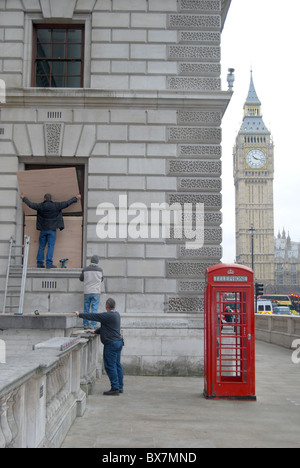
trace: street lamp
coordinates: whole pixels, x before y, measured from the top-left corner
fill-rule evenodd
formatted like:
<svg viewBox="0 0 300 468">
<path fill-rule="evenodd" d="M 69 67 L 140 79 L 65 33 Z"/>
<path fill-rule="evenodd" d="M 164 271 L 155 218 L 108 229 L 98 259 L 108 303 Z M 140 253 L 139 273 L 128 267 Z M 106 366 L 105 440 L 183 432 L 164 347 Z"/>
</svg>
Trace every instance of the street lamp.
<svg viewBox="0 0 300 468">
<path fill-rule="evenodd" d="M 255 229 L 252 225 L 250 229 L 249 230 L 249 231 L 251 234 L 251 249 L 252 265 L 252 269 L 254 272 L 254 235 Z"/>
</svg>

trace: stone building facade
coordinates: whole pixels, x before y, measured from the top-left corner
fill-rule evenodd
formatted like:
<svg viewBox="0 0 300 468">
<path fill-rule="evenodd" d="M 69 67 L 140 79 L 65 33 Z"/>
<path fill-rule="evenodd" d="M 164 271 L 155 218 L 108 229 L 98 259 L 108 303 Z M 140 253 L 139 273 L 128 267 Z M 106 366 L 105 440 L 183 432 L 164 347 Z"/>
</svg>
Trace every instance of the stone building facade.
<svg viewBox="0 0 300 468">
<path fill-rule="evenodd" d="M 273 287 L 273 292 L 291 294 L 291 293 L 298 294 L 300 293 L 300 243 L 294 241 L 293 242 L 288 232 L 288 235 L 284 228 L 282 232 L 278 232 L 278 234 L 274 241 L 275 247 L 275 292 Z"/>
<path fill-rule="evenodd" d="M 5 88 L 5 99 L 1 100 L 0 127 L 0 205 L 0 288 L 2 301 L 7 263 L 8 242 L 11 235 L 20 243 L 24 233 L 24 219 L 16 172 L 37 168 L 76 167 L 79 171 L 81 192 L 83 196 L 82 229 L 82 261 L 79 267 L 44 271 L 29 267 L 24 312 L 68 312 L 82 307 L 82 287 L 78 280 L 80 270 L 94 253 L 99 255 L 105 278 L 101 309 L 107 296 L 113 296 L 122 315 L 125 339 L 124 364 L 130 372 L 157 373 L 200 373 L 203 361 L 203 304 L 204 274 L 206 267 L 221 260 L 221 122 L 232 95 L 232 90 L 221 91 L 221 69 L 220 38 L 230 4 L 229 0 L 0 0 L 0 78 Z M 121 214 L 120 195 L 127 205 L 137 210 L 142 204 L 148 210 L 155 203 L 204 205 L 204 245 L 196 249 L 187 248 L 184 236 L 178 238 L 172 230 L 169 237 L 123 236 L 101 239 L 97 227 L 101 218 L 97 212 L 98 204 L 107 203 Z M 195 224 L 195 212 L 189 214 Z"/>
</svg>

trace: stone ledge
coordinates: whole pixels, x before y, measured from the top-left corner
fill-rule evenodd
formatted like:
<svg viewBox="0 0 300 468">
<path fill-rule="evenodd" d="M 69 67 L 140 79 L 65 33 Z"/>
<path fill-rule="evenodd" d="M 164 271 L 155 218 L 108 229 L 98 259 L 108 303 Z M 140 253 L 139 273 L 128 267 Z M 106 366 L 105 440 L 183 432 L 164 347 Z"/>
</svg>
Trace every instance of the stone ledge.
<svg viewBox="0 0 300 468">
<path fill-rule="evenodd" d="M 77 317 L 73 314 L 59 314 L 43 313 L 42 315 L 26 314 L 20 315 L 8 314 L 4 314 L 0 315 L 0 328 L 4 330 L 9 329 L 70 329 L 76 327 L 77 321 Z"/>
<path fill-rule="evenodd" d="M 84 343 L 87 340 L 81 340 L 80 336 L 79 336 L 71 338 L 69 337 L 55 337 L 45 341 L 33 345 L 33 350 L 44 349 L 55 349 L 59 351 L 63 351 L 68 349 L 76 345 L 80 342 Z"/>
<path fill-rule="evenodd" d="M 37 277 L 39 278 L 43 277 L 48 279 L 49 278 L 59 277 L 60 279 L 61 277 L 68 278 L 79 278 L 80 275 L 82 271 L 82 268 L 55 268 L 51 269 L 43 268 L 28 268 L 27 271 L 27 276 L 28 278 Z"/>
<path fill-rule="evenodd" d="M 86 88 L 69 89 L 47 88 L 7 88 L 7 97 L 6 108 L 18 106 L 24 107 L 49 105 L 49 98 L 52 104 L 70 108 L 123 108 L 128 109 L 128 105 L 132 105 L 133 101 L 136 107 L 145 107 L 157 109 L 158 105 L 178 108 L 178 106 L 183 106 L 194 107 L 198 109 L 200 105 L 218 109 L 224 114 L 233 94 L 233 91 L 203 92 L 196 91 L 144 90 L 122 90 L 118 91 Z M 74 99 L 76 99 L 76 106 L 74 106 Z"/>
<path fill-rule="evenodd" d="M 175 314 L 168 313 L 160 314 L 152 313 L 154 314 L 148 313 L 135 314 L 128 313 L 124 314 L 121 314 L 122 326 L 123 329 L 129 329 L 127 328 L 138 329 L 183 329 L 187 328 L 196 329 L 204 329 L 203 315 L 197 314 L 193 314 L 195 315 L 181 313 Z"/>
<path fill-rule="evenodd" d="M 0 364 L 1 373 L 0 374 L 0 398 L 6 393 L 13 390 L 13 388 L 21 386 L 25 382 L 39 373 L 41 373 L 41 369 L 51 368 L 58 361 L 57 350 L 40 350 L 39 353 L 30 352 L 23 356 L 16 352 L 16 354 L 8 358 L 6 364 Z"/>
</svg>

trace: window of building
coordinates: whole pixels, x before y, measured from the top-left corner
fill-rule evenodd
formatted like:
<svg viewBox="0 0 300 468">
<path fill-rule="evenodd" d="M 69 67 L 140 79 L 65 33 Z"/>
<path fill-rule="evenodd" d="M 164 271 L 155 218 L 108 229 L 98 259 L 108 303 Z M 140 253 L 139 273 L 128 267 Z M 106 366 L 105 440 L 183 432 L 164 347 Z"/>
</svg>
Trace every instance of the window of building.
<svg viewBox="0 0 300 468">
<path fill-rule="evenodd" d="M 291 274 L 291 285 L 296 285 L 297 283 L 297 275 L 295 274 Z"/>
<path fill-rule="evenodd" d="M 83 87 L 84 44 L 84 25 L 49 25 L 35 24 L 33 31 L 33 63 L 32 86 L 37 87 L 51 87 L 74 88 Z"/>
<path fill-rule="evenodd" d="M 282 274 L 277 274 L 277 284 L 283 285 L 284 283 L 284 279 Z"/>
</svg>

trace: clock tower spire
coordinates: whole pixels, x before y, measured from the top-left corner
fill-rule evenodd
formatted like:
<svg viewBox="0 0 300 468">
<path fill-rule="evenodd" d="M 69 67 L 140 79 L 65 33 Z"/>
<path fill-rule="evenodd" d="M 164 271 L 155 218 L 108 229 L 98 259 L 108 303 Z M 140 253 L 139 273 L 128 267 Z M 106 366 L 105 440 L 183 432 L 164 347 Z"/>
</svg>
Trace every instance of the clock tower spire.
<svg viewBox="0 0 300 468">
<path fill-rule="evenodd" d="M 260 116 L 260 111 L 261 103 L 258 97 L 254 86 L 252 69 L 251 71 L 251 77 L 249 90 L 247 98 L 244 107 L 245 112 L 245 116 L 247 115 L 251 115 L 250 107 L 252 110 L 257 110 Z"/>
<path fill-rule="evenodd" d="M 236 206 L 236 262 L 251 267 L 253 260 L 255 278 L 267 284 L 274 284 L 274 218 L 273 195 L 274 165 L 274 147 L 270 131 L 266 127 L 263 120 L 261 110 L 261 103 L 255 90 L 252 71 L 251 72 L 250 86 L 244 106 L 244 115 L 242 124 L 236 140 L 233 152 L 234 162 L 234 175 Z"/>
</svg>

